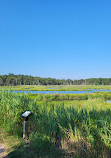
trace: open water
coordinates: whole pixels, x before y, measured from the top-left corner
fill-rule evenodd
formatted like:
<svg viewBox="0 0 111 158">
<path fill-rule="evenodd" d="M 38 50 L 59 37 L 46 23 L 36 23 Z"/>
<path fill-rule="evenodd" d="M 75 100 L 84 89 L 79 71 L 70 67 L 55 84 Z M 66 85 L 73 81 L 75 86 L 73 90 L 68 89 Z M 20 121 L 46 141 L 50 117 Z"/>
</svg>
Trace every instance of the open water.
<svg viewBox="0 0 111 158">
<path fill-rule="evenodd" d="M 17 91 L 19 90 L 12 91 L 10 92 L 21 93 L 22 92 L 27 94 L 30 93 L 39 94 L 37 93 L 48 94 L 56 94 L 54 93 L 63 94 L 78 94 L 82 93 L 80 94 L 88 93 L 101 92 L 111 92 L 111 90 L 102 89 L 104 90 L 96 89 L 91 89 L 87 91 L 28 91 L 30 90 L 26 91 Z"/>
</svg>

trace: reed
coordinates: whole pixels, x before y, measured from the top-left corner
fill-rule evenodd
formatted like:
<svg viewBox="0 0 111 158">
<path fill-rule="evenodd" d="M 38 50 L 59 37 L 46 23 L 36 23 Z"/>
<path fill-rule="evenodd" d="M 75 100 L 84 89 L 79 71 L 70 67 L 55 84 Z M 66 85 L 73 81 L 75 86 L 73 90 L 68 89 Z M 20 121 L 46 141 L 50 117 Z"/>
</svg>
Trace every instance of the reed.
<svg viewBox="0 0 111 158">
<path fill-rule="evenodd" d="M 98 93 L 93 95 L 85 94 L 79 95 L 84 99 L 81 99 L 75 95 L 77 97 L 76 100 L 70 101 L 66 100 L 60 101 L 56 101 L 64 96 L 65 98 L 72 97 L 73 95 L 69 96 L 65 95 L 44 95 L 39 94 L 39 98 L 43 98 L 38 100 L 44 100 L 42 101 L 38 101 L 37 102 L 37 98 L 30 98 L 30 95 L 28 95 L 21 93 L 16 94 L 4 91 L 0 93 L 0 127 L 5 129 L 6 132 L 11 135 L 18 135 L 20 138 L 22 135 L 22 121 L 21 115 L 25 110 L 29 110 L 33 112 L 33 114 L 29 120 L 29 136 L 32 143 L 30 147 L 34 150 L 38 149 L 41 151 L 48 150 L 47 147 L 49 148 L 53 146 L 57 147 L 61 147 L 65 150 L 73 150 L 77 149 L 82 152 L 77 152 L 78 155 L 84 157 L 89 155 L 89 153 L 93 157 L 102 157 L 104 153 L 110 154 L 111 148 L 111 104 L 106 103 L 105 98 L 107 98 L 107 95 Z M 47 143 L 47 146 L 44 145 Z M 49 101 L 46 100 L 51 100 Z"/>
</svg>

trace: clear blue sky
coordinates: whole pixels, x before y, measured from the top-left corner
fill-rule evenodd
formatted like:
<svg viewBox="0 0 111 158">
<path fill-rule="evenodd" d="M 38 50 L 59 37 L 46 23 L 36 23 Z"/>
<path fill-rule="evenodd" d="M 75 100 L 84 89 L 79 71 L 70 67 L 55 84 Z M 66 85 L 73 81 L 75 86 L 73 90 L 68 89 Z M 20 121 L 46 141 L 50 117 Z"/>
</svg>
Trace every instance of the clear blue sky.
<svg viewBox="0 0 111 158">
<path fill-rule="evenodd" d="M 82 79 L 96 77 L 111 77 L 111 0 L 1 0 L 0 3 L 0 75 L 11 73 L 18 74 L 30 75 L 44 77 L 60 78 Z"/>
</svg>

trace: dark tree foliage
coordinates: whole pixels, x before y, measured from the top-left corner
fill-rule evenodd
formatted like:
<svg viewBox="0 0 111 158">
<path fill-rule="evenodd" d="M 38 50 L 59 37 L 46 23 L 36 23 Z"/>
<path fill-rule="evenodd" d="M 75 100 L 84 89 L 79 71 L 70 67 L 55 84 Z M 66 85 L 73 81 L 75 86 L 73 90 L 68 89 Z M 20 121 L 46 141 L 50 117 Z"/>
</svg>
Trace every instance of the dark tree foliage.
<svg viewBox="0 0 111 158">
<path fill-rule="evenodd" d="M 98 78 L 82 79 L 78 80 L 64 79 L 47 78 L 36 77 L 25 75 L 19 75 L 21 74 L 15 75 L 11 73 L 7 74 L 9 75 L 0 75 L 0 86 L 8 86 L 25 85 L 111 85 L 111 78 Z"/>
</svg>

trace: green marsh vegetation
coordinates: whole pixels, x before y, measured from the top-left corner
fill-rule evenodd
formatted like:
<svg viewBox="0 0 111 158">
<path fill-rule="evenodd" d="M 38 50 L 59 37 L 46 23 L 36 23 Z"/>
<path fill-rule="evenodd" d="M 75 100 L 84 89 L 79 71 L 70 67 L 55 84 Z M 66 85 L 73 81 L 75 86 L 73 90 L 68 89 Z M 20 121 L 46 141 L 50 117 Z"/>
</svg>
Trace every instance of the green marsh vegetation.
<svg viewBox="0 0 111 158">
<path fill-rule="evenodd" d="M 111 104 L 106 102 L 107 99 L 111 99 L 111 93 L 105 92 L 90 94 L 89 93 L 85 94 L 59 94 L 47 95 L 37 94 L 39 95 L 18 93 L 17 94 L 4 91 L 0 93 L 0 127 L 9 135 L 16 136 L 21 140 L 22 135 L 23 119 L 22 120 L 21 115 L 25 110 L 29 110 L 33 112 L 33 115 L 30 117 L 28 126 L 29 136 L 30 141 L 29 145 L 24 147 L 23 144 L 15 148 L 15 150 L 9 153 L 9 157 L 33 157 L 31 158 L 38 157 L 79 157 L 77 158 L 84 157 L 97 157 L 97 158 L 106 156 L 110 157 L 111 151 Z"/>
<path fill-rule="evenodd" d="M 89 90 L 90 91 L 92 89 L 102 89 L 100 90 L 105 89 L 111 90 L 111 85 L 19 85 L 17 86 L 0 86 L 1 91 L 2 90 L 6 89 L 4 90 L 18 90 L 23 91 L 21 90 L 26 91 L 85 91 Z"/>
<path fill-rule="evenodd" d="M 63 101 L 63 100 L 65 101 L 70 100 L 68 101 L 77 100 L 84 100 L 93 99 L 97 98 L 105 100 L 111 100 L 111 93 L 109 92 L 94 92 L 96 93 L 92 93 L 76 94 L 57 94 L 59 93 L 51 94 L 44 94 L 40 93 L 36 94 L 30 93 L 26 94 L 30 97 L 30 99 L 38 101 L 49 101 L 47 102 L 52 101 Z"/>
</svg>

